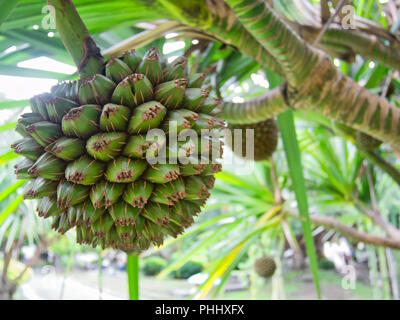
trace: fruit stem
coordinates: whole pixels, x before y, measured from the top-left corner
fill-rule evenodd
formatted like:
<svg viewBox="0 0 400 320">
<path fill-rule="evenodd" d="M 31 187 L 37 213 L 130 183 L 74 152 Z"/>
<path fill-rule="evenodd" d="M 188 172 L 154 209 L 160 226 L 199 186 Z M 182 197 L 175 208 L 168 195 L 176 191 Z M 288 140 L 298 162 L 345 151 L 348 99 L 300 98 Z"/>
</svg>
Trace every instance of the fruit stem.
<svg viewBox="0 0 400 320">
<path fill-rule="evenodd" d="M 102 73 L 104 68 L 104 59 L 100 52 L 100 50 L 90 35 L 86 27 L 78 13 L 72 1 L 73 0 L 47 0 L 49 5 L 54 7 L 56 27 L 60 35 L 61 40 L 74 61 L 77 67 L 81 77 L 83 79 L 98 73 Z"/>
<path fill-rule="evenodd" d="M 128 278 L 129 296 L 130 301 L 131 300 L 139 300 L 139 259 L 138 255 L 135 255 L 127 254 L 127 264 L 126 266 Z"/>
</svg>

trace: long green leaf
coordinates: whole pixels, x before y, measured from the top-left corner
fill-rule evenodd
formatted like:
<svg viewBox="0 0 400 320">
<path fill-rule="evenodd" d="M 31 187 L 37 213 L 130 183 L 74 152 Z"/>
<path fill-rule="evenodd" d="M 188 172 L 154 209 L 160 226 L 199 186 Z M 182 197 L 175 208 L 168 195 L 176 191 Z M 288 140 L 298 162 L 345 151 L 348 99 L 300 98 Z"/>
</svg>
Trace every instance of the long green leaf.
<svg viewBox="0 0 400 320">
<path fill-rule="evenodd" d="M 3 125 L 0 126 L 0 132 L 7 131 L 7 130 L 11 130 L 15 129 L 17 122 L 10 122 L 12 123 L 7 123 Z"/>
<path fill-rule="evenodd" d="M 17 108 L 21 108 L 25 107 L 29 105 L 29 100 L 18 100 L 14 101 L 4 101 L 0 102 L 0 110 L 6 109 Z"/>
<path fill-rule="evenodd" d="M 22 180 L 17 181 L 17 182 L 10 186 L 0 193 L 0 202 L 1 202 L 7 198 L 19 188 L 25 184 L 27 182 Z"/>
<path fill-rule="evenodd" d="M 131 300 L 139 300 L 139 259 L 138 255 L 129 255 L 128 253 L 127 258 L 127 266 L 126 266 L 128 278 L 129 298 Z"/>
<path fill-rule="evenodd" d="M 20 1 L 18 0 L 0 0 L 0 9 L 1 7 L 0 14 L 0 27 L 2 24 L 9 16 L 18 3 Z"/>
<path fill-rule="evenodd" d="M 23 201 L 23 199 L 22 195 L 21 195 L 16 198 L 10 203 L 7 206 L 0 214 L 0 225 L 5 221 L 10 214 L 14 212 Z"/>
<path fill-rule="evenodd" d="M 0 74 L 3 75 L 14 76 L 27 77 L 38 78 L 51 79 L 64 80 L 71 79 L 75 76 L 66 74 L 55 72 L 26 68 L 0 64 Z"/>
<path fill-rule="evenodd" d="M 303 168 L 301 162 L 301 158 L 300 151 L 297 139 L 292 111 L 288 110 L 278 116 L 278 125 L 282 137 L 286 156 L 298 206 L 299 212 L 302 218 L 302 227 L 305 240 L 307 254 L 310 260 L 311 271 L 312 271 L 318 299 L 321 299 L 320 281 L 319 280 L 317 259 L 312 234 L 308 210 L 308 203 L 306 191 L 303 174 Z"/>
<path fill-rule="evenodd" d="M 5 153 L 1 155 L 0 156 L 0 165 L 2 165 L 18 157 L 19 157 L 19 155 L 15 153 L 13 152 L 15 151 L 10 151 Z"/>
</svg>

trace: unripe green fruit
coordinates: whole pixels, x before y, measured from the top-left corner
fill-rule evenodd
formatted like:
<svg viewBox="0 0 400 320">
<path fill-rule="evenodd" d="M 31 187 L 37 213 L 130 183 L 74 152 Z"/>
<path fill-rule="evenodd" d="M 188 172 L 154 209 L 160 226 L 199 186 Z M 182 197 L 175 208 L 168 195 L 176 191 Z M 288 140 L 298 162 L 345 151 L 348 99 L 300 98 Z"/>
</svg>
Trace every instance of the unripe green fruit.
<svg viewBox="0 0 400 320">
<path fill-rule="evenodd" d="M 37 210 L 40 217 L 53 219 L 52 228 L 63 234 L 72 228 L 76 229 L 76 242 L 94 246 L 109 247 L 130 252 L 145 250 L 151 245 L 161 246 L 166 236 L 176 237 L 194 222 L 193 217 L 197 215 L 208 198 L 214 183 L 213 174 L 221 171 L 221 165 L 214 163 L 197 163 L 204 156 L 199 152 L 210 148 L 211 142 L 190 155 L 196 163 L 154 163 L 149 160 L 159 156 L 166 157 L 172 153 L 170 146 L 170 130 L 176 121 L 177 134 L 192 127 L 198 140 L 202 129 L 223 129 L 224 123 L 212 116 L 219 102 L 201 87 L 206 74 L 195 74 L 189 77 L 186 57 L 181 57 L 168 65 L 157 49 L 153 48 L 146 53 L 143 59 L 133 51 L 127 52 L 123 57 L 110 59 L 106 64 L 104 74 L 97 74 L 85 80 L 60 83 L 52 88 L 51 92 L 35 96 L 30 100 L 33 112 L 22 114 L 16 129 L 23 137 L 12 145 L 15 152 L 26 158 L 15 166 L 15 173 L 19 179 L 30 180 L 24 191 L 24 199 L 40 199 Z M 156 129 L 165 135 L 154 139 L 147 136 L 151 129 Z M 181 143 L 183 153 L 188 152 Z"/>
</svg>

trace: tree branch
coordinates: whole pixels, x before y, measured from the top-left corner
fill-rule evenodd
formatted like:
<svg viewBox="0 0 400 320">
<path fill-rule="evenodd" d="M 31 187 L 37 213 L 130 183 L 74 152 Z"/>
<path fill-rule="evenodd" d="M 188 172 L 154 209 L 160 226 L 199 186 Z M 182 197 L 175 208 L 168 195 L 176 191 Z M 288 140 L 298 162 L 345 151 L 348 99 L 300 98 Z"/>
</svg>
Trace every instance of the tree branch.
<svg viewBox="0 0 400 320">
<path fill-rule="evenodd" d="M 396 32 L 391 32 L 373 21 L 356 16 L 354 18 L 355 29 L 343 29 L 338 23 L 332 23 L 326 31 L 320 42 L 319 48 L 330 54 L 344 58 L 351 56 L 355 53 L 361 55 L 366 60 L 370 59 L 375 61 L 390 68 L 400 69 L 400 57 L 398 54 L 398 48 L 400 44 L 399 38 L 395 36 Z M 285 6 L 285 12 L 279 12 L 280 17 L 287 23 L 304 39 L 310 44 L 314 43 L 323 26 L 318 22 L 323 20 L 320 8 L 312 5 L 307 1 L 302 0 L 288 2 Z M 301 22 L 289 20 L 288 16 L 292 16 L 301 14 Z M 380 38 L 390 42 L 386 45 Z M 306 13 L 302 10 L 300 10 L 305 8 Z M 321 1 L 321 6 L 324 2 L 325 1 Z"/>
<path fill-rule="evenodd" d="M 13 244 L 8 252 L 5 248 L 4 250 L 3 259 L 3 265 L 2 276 L 1 281 L 4 286 L 8 281 L 8 279 L 7 277 L 9 265 L 11 261 L 14 244 Z"/>
<path fill-rule="evenodd" d="M 331 217 L 323 216 L 313 214 L 315 215 L 310 215 L 311 222 L 317 225 L 326 227 L 328 229 L 332 229 L 338 232 L 347 238 L 349 238 L 358 242 L 362 242 L 368 244 L 380 247 L 385 247 L 395 249 L 400 249 L 400 240 L 388 239 L 383 237 L 377 236 L 362 232 L 354 228 L 348 226 Z M 287 212 L 288 215 L 292 217 L 298 219 L 302 218 L 298 215 L 291 212 Z"/>
<path fill-rule="evenodd" d="M 18 283 L 18 282 L 32 265 L 36 262 L 40 255 L 40 254 L 44 248 L 45 249 L 48 245 L 47 242 L 45 238 L 42 238 L 42 239 L 38 245 L 36 250 L 33 256 L 26 264 L 24 268 L 18 276 L 12 281 L 12 285 L 16 286 Z"/>
<path fill-rule="evenodd" d="M 387 67 L 400 70 L 400 56 L 398 53 L 398 49 L 394 46 L 387 46 L 383 43 L 374 35 L 369 35 L 358 30 L 345 30 L 335 27 L 331 27 L 325 34 L 320 44 L 332 44 L 343 45 L 349 48 L 354 52 L 359 54 L 366 60 L 373 60 Z"/>
<path fill-rule="evenodd" d="M 235 47 L 246 55 L 253 58 L 262 65 L 281 76 L 284 76 L 285 74 L 280 65 L 276 60 L 242 25 L 235 16 L 230 8 L 222 0 L 190 1 L 184 0 L 158 0 L 178 20 L 192 27 L 206 31 L 222 42 Z"/>
<path fill-rule="evenodd" d="M 288 109 L 288 107 L 284 99 L 282 92 L 283 88 L 279 87 L 274 89 L 261 96 L 242 103 L 224 102 L 222 105 L 222 110 L 219 116 L 229 122 L 241 124 L 242 123 L 253 123 L 262 121 L 277 115 L 282 112 Z"/>
<path fill-rule="evenodd" d="M 383 171 L 386 173 L 400 186 L 400 171 L 393 166 L 392 164 L 388 162 L 374 151 L 367 151 L 359 150 L 362 155 L 368 160 L 372 163 L 376 165 Z"/>
<path fill-rule="evenodd" d="M 347 0 L 341 0 L 339 4 L 336 9 L 335 13 L 331 16 L 329 18 L 320 31 L 317 36 L 313 43 L 313 45 L 316 45 L 320 41 L 331 24 L 335 18 L 340 12 L 346 1 Z"/>
<path fill-rule="evenodd" d="M 287 23 L 282 20 L 271 8 L 268 3 L 262 0 L 226 0 L 240 21 L 249 32 L 263 47 L 267 49 L 270 53 L 280 64 L 285 73 L 288 80 L 293 85 L 301 85 L 310 74 L 318 59 L 318 55 L 314 49 L 306 44 L 290 27 Z"/>
<path fill-rule="evenodd" d="M 383 230 L 384 230 L 387 235 L 394 240 L 400 242 L 400 231 L 383 218 L 381 215 L 365 206 L 362 202 L 356 199 L 355 201 L 355 205 L 357 209 L 358 209 L 367 216 L 377 225 Z"/>
</svg>

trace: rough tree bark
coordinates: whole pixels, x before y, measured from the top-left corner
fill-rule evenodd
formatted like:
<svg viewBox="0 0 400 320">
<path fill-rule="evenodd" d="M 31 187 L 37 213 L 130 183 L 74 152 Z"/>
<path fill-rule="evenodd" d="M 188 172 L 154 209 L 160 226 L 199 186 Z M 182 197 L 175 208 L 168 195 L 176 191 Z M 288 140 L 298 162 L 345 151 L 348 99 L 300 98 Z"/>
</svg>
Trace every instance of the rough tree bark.
<svg viewBox="0 0 400 320">
<path fill-rule="evenodd" d="M 400 148 L 400 113 L 399 108 L 361 86 L 349 77 L 340 72 L 332 63 L 327 54 L 312 47 L 299 37 L 295 33 L 270 7 L 264 0 L 226 0 L 244 26 L 257 41 L 274 56 L 286 74 L 288 83 L 285 98 L 291 108 L 317 111 L 330 118 L 354 128 Z"/>
</svg>

